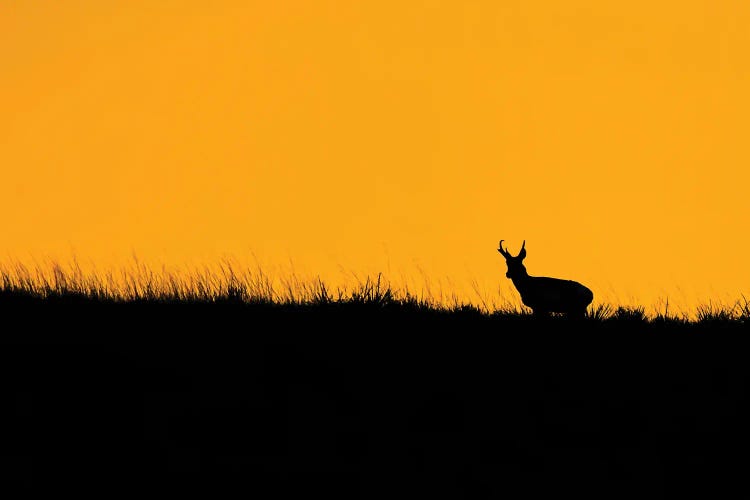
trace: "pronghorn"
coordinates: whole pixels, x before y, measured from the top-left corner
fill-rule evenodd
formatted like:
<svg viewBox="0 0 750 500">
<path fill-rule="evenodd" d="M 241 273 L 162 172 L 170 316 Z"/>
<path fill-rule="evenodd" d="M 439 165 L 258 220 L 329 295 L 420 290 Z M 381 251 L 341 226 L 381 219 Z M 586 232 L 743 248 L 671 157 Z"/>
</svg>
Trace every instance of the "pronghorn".
<svg viewBox="0 0 750 500">
<path fill-rule="evenodd" d="M 518 255 L 514 257 L 501 246 L 504 240 L 500 240 L 498 251 L 506 259 L 507 269 L 506 277 L 512 280 L 521 297 L 522 303 L 533 310 L 535 315 L 547 315 L 552 312 L 565 313 L 570 316 L 584 316 L 587 308 L 593 299 L 593 293 L 589 288 L 575 281 L 546 277 L 538 277 L 530 276 L 522 262 L 526 255 L 525 240 Z"/>
</svg>

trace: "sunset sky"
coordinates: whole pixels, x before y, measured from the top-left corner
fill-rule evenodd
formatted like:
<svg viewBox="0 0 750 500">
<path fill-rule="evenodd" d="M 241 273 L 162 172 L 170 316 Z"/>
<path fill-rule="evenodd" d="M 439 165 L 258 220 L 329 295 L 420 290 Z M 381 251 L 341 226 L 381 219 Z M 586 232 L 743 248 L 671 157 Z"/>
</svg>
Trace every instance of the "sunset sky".
<svg viewBox="0 0 750 500">
<path fill-rule="evenodd" d="M 663 300 L 689 309 L 699 302 L 750 297 L 749 181 L 750 149 L 750 2 L 735 0 L 603 2 L 599 0 L 305 1 L 7 0 L 0 2 L 0 211 L 0 255 L 4 260 L 75 257 L 102 266 L 119 265 L 136 255 L 147 261 L 179 265 L 209 263 L 228 256 L 261 262 L 264 266 L 320 276 L 333 284 L 361 275 L 381 272 L 415 282 L 428 279 L 470 298 L 475 287 L 494 297 L 511 291 L 502 257 L 495 250 L 501 238 L 514 254 L 525 239 L 529 274 L 575 279 L 593 288 L 595 300 L 649 306 Z"/>
</svg>

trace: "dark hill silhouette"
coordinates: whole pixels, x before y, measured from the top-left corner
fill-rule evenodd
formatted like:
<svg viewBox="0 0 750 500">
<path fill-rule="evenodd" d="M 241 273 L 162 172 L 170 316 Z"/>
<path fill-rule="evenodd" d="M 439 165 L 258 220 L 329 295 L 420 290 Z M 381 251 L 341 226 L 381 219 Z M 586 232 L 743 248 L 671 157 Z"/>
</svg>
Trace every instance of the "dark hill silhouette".
<svg viewBox="0 0 750 500">
<path fill-rule="evenodd" d="M 151 301 L 118 303 L 67 297 L 36 299 L 17 294 L 0 295 L 3 456 L 2 480 L 29 486 L 71 490 L 163 492 L 232 490 L 262 498 L 293 498 L 321 494 L 328 498 L 547 498 L 551 495 L 580 498 L 677 498 L 689 493 L 721 497 L 730 490 L 738 498 L 745 493 L 748 405 L 747 325 L 739 321 L 711 324 L 639 320 L 570 322 L 562 318 L 539 319 L 522 315 L 490 316 L 471 311 L 444 312 L 386 304 L 343 304 L 287 306 L 220 301 L 216 303 Z"/>
</svg>

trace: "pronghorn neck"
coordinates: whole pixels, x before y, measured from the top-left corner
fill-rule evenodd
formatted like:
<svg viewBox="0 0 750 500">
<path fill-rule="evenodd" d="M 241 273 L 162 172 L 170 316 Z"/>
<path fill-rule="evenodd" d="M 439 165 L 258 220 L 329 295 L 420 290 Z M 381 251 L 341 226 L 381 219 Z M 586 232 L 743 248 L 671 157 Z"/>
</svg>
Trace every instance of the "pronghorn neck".
<svg viewBox="0 0 750 500">
<path fill-rule="evenodd" d="M 526 287 L 532 277 L 528 273 L 524 265 L 519 265 L 514 271 L 510 278 L 515 287 L 520 290 Z"/>
</svg>

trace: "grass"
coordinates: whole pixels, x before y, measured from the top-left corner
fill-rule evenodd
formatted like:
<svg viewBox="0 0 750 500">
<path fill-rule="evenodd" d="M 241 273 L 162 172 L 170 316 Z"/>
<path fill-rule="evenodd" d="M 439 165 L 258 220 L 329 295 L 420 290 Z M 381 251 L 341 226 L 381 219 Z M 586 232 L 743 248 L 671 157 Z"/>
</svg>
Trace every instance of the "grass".
<svg viewBox="0 0 750 500">
<path fill-rule="evenodd" d="M 530 316 L 531 310 L 522 305 L 517 297 L 499 297 L 499 301 L 492 301 L 472 282 L 476 301 L 460 300 L 454 294 L 434 293 L 428 283 L 418 294 L 404 286 L 396 287 L 382 275 L 358 277 L 355 286 L 333 288 L 318 277 L 303 279 L 293 273 L 282 276 L 270 276 L 259 267 L 239 269 L 227 261 L 215 267 L 178 271 L 163 268 L 156 270 L 136 260 L 131 267 L 101 272 L 85 272 L 74 259 L 67 267 L 57 263 L 32 268 L 19 263 L 0 267 L 0 294 L 7 297 L 59 300 L 83 300 L 102 303 L 144 302 L 197 304 L 232 303 L 291 307 L 340 306 L 363 306 L 394 309 L 398 308 L 444 314 L 453 312 L 466 313 L 492 318 Z M 598 322 L 685 324 L 747 323 L 750 319 L 750 300 L 743 296 L 732 304 L 710 303 L 699 305 L 693 313 L 671 311 L 668 299 L 662 308 L 649 313 L 644 306 L 622 306 L 596 302 L 589 307 L 587 319 Z"/>
</svg>

